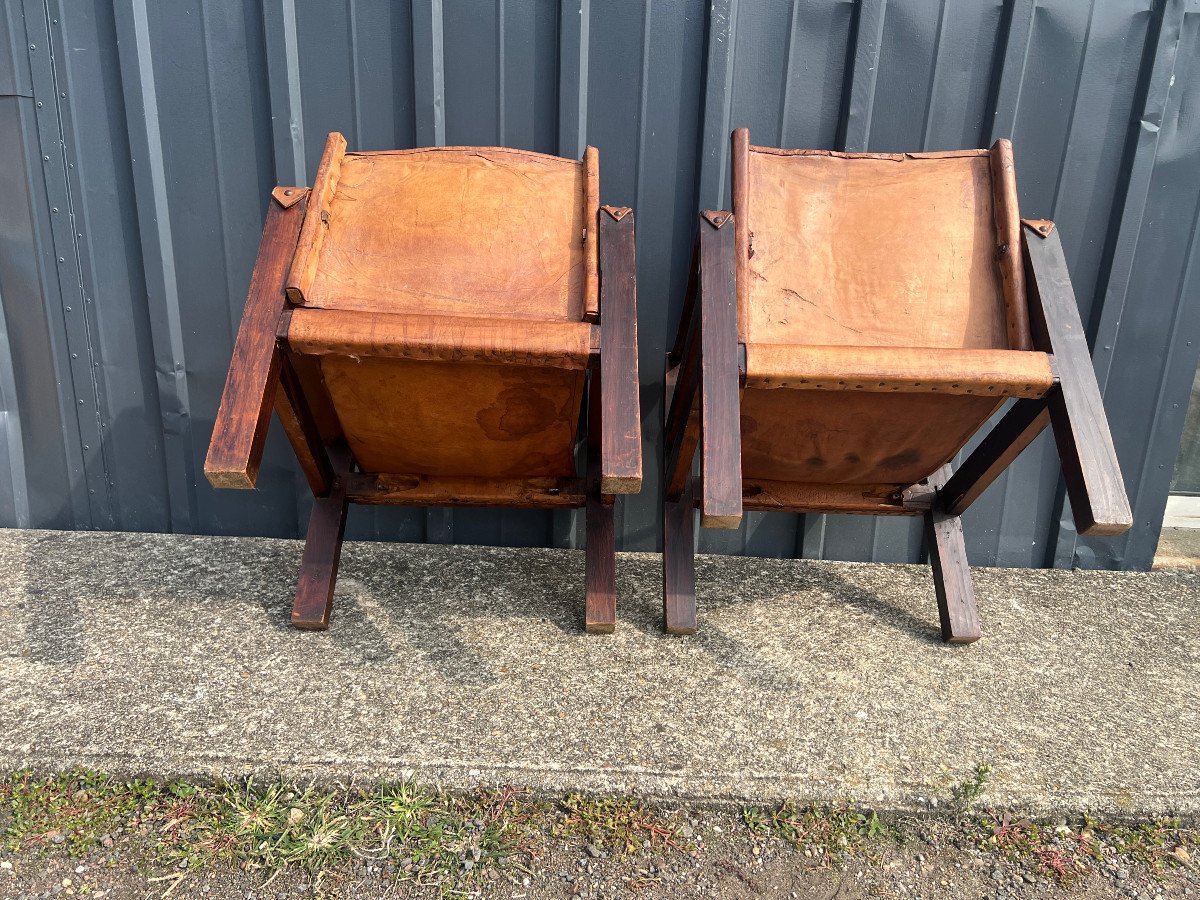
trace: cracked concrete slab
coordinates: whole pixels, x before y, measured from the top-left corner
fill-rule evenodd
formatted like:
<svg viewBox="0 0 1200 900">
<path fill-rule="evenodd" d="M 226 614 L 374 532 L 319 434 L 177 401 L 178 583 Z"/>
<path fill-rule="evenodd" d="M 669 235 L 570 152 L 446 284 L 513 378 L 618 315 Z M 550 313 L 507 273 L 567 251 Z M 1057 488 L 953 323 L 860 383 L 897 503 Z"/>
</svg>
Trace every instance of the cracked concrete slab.
<svg viewBox="0 0 1200 900">
<path fill-rule="evenodd" d="M 714 800 L 855 802 L 892 810 L 926 809 L 947 799 L 978 761 L 992 766 L 987 799 L 1035 814 L 1085 811 L 1143 815 L 1200 813 L 1200 575 L 976 569 L 984 639 L 964 648 L 940 644 L 931 578 L 926 567 L 700 557 L 700 634 L 682 639 L 661 633 L 659 556 L 627 553 L 618 561 L 619 625 L 613 636 L 582 633 L 583 552 L 354 543 L 346 545 L 330 632 L 297 633 L 287 621 L 302 545 L 291 540 L 0 530 L 0 768 L 94 766 L 122 773 L 206 777 L 283 774 L 320 780 L 412 778 L 453 788 L 506 783 L 552 792 L 583 790 Z"/>
</svg>

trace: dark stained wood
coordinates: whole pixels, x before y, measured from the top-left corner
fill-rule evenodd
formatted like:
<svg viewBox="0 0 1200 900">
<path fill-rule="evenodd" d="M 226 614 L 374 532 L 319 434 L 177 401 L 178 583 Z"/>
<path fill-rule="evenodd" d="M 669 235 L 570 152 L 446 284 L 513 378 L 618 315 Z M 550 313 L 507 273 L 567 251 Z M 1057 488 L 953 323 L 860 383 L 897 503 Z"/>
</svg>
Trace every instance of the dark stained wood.
<svg viewBox="0 0 1200 900">
<path fill-rule="evenodd" d="M 700 380 L 701 372 L 700 333 L 698 307 L 692 306 L 686 319 L 680 321 L 679 354 L 668 355 L 664 399 L 666 412 L 664 424 L 664 473 L 665 495 L 671 501 L 680 496 L 690 475 L 695 452 L 700 436 Z"/>
<path fill-rule="evenodd" d="M 664 444 L 664 496 L 670 500 L 675 500 L 681 495 L 691 474 L 692 465 L 700 436 L 699 377 L 699 353 L 688 363 L 666 369 L 665 377 L 665 398 L 668 414 Z M 678 420 L 678 427 L 671 427 L 674 420 Z M 683 385 L 678 384 L 681 378 L 686 380 Z"/>
<path fill-rule="evenodd" d="M 601 366 L 592 367 L 589 387 L 587 457 L 587 498 L 585 516 L 585 628 L 590 633 L 611 633 L 616 629 L 616 574 L 614 496 L 603 494 L 601 489 L 602 477 L 601 459 L 604 409 Z"/>
<path fill-rule="evenodd" d="M 586 502 L 586 484 L 583 478 L 561 477 L 543 477 L 506 481 L 483 478 L 397 474 L 354 473 L 343 477 L 346 494 L 351 501 L 364 504 L 381 504 L 484 507 L 494 506 L 528 508 L 579 508 Z"/>
<path fill-rule="evenodd" d="M 635 216 L 628 212 L 618 220 L 606 210 L 599 214 L 601 369 L 602 399 L 601 492 L 605 494 L 626 494 L 639 492 L 642 484 L 642 443 L 639 392 L 636 293 Z"/>
<path fill-rule="evenodd" d="M 1050 418 L 1046 399 L 1019 399 L 992 429 L 953 474 L 939 492 L 939 502 L 943 509 L 951 515 L 961 515 L 1000 475 L 1041 432 L 1049 424 Z"/>
<path fill-rule="evenodd" d="M 694 548 L 694 500 L 693 491 L 694 479 L 690 477 L 686 481 L 685 488 L 677 500 L 665 500 L 663 507 L 663 593 L 664 627 L 668 633 L 680 635 L 694 634 L 697 629 Z"/>
<path fill-rule="evenodd" d="M 688 272 L 688 281 L 685 291 L 682 308 L 674 343 L 668 355 L 668 367 L 678 364 L 683 357 L 695 328 L 696 297 L 698 290 L 699 258 L 699 232 L 697 231 Z"/>
<path fill-rule="evenodd" d="M 334 485 L 335 475 L 318 426 L 309 408 L 303 387 L 293 367 L 288 354 L 280 352 L 279 365 L 280 388 L 275 393 L 275 411 L 293 448 L 300 466 L 315 497 L 322 497 L 328 494 Z"/>
<path fill-rule="evenodd" d="M 971 574 L 969 567 L 961 522 L 958 516 L 950 514 L 939 508 L 934 508 L 925 514 L 925 534 L 930 563 L 932 567 L 943 640 L 949 643 L 972 643 L 980 638 L 980 630 Z M 951 468 L 948 464 L 929 478 L 929 485 L 935 490 L 944 485 L 951 474 Z"/>
<path fill-rule="evenodd" d="M 1049 412 L 1077 531 L 1086 535 L 1114 535 L 1128 530 L 1132 523 L 1131 512 L 1075 298 L 1058 231 L 1043 236 L 1031 226 L 1022 227 L 1034 345 L 1053 355 L 1060 386 L 1048 395 Z"/>
<path fill-rule="evenodd" d="M 321 370 L 319 358 L 294 354 L 290 354 L 289 360 L 298 379 L 322 438 L 322 442 L 327 446 L 345 442 L 345 436 L 328 393 Z"/>
<path fill-rule="evenodd" d="M 276 346 L 277 322 L 286 305 L 284 285 L 305 213 L 306 203 L 302 200 L 285 209 L 273 200 L 270 205 L 221 401 L 216 417 L 205 466 L 206 478 L 217 488 L 252 489 L 256 482 L 278 380 L 279 361 Z"/>
<path fill-rule="evenodd" d="M 741 469 L 740 384 L 735 273 L 735 228 L 728 218 L 722 219 L 723 227 L 715 227 L 703 215 L 700 226 L 701 386 L 701 524 L 706 527 L 735 528 L 740 524 L 742 513 Z"/>
<path fill-rule="evenodd" d="M 291 615 L 292 625 L 303 630 L 324 630 L 328 628 L 348 508 L 348 503 L 343 482 L 338 478 L 328 496 L 315 498 L 312 509 L 301 566 L 301 571 Z M 351 462 L 348 450 L 342 446 L 334 451 L 333 465 L 339 475 L 348 471 Z"/>
<path fill-rule="evenodd" d="M 613 499 L 599 494 L 595 489 L 588 497 L 585 515 L 585 569 L 586 591 L 585 627 L 588 633 L 611 633 L 615 630 L 616 616 L 615 528 Z"/>
<path fill-rule="evenodd" d="M 746 479 L 743 486 L 743 509 L 755 511 L 781 511 L 815 513 L 833 512 L 843 514 L 893 515 L 922 515 L 933 507 L 934 491 L 924 485 L 872 484 L 822 484 Z"/>
</svg>

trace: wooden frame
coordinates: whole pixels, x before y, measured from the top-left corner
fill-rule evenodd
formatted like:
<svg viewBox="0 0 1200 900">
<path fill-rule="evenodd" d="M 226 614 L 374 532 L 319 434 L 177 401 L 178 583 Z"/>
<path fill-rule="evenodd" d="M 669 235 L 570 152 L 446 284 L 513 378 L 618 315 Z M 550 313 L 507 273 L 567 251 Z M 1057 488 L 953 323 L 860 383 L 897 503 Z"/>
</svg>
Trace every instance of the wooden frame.
<svg viewBox="0 0 1200 900">
<path fill-rule="evenodd" d="M 272 407 L 276 412 L 315 497 L 291 619 L 298 629 L 327 629 L 349 503 L 586 509 L 586 628 L 593 632 L 611 632 L 615 625 L 615 551 L 613 513 L 616 496 L 640 491 L 642 476 L 637 354 L 634 215 L 627 208 L 598 207 L 598 153 L 589 147 L 583 165 L 587 207 L 593 211 L 583 237 L 584 299 L 577 323 L 492 318 L 402 315 L 356 309 L 314 309 L 304 306 L 304 290 L 318 277 L 319 247 L 345 149 L 344 138 L 331 134 L 314 188 L 275 188 L 206 461 L 205 474 L 214 487 L 249 489 L 255 485 Z M 400 360 L 451 367 L 464 365 L 505 366 L 515 373 L 568 370 L 587 378 L 583 474 L 494 476 L 366 471 L 352 449 L 322 375 L 322 360 L 331 357 L 354 360 Z M 497 157 L 520 151 L 482 149 Z M 327 214 L 313 215 L 314 202 Z"/>
<path fill-rule="evenodd" d="M 701 527 L 738 527 L 743 510 L 923 516 L 944 641 L 969 644 L 980 632 L 960 516 L 1048 424 L 1053 428 L 1073 513 L 1081 535 L 1117 534 L 1131 527 L 1131 514 L 1058 234 L 1051 222 L 1018 222 L 1011 148 L 1005 140 L 989 151 L 962 151 L 949 156 L 987 155 L 995 194 L 996 275 L 1005 304 L 1004 324 L 1009 350 L 940 350 L 936 368 L 921 360 L 927 349 L 896 347 L 810 347 L 747 343 L 752 232 L 747 218 L 749 133 L 743 128 L 733 133 L 734 204 L 742 218 L 723 211 L 702 213 L 679 331 L 666 363 L 663 514 L 664 624 L 668 633 L 689 634 L 696 630 L 693 507 L 699 507 Z M 839 392 L 848 400 L 883 394 L 896 397 L 941 394 L 946 400 L 978 398 L 986 415 L 988 403 L 1014 397 L 1014 404 L 955 471 L 949 464 L 930 466 L 928 477 L 902 485 L 886 478 L 825 483 L 747 477 L 742 442 L 747 392 L 790 388 L 818 397 L 822 391 Z M 815 154 L 819 151 L 779 151 L 763 148 L 765 154 Z M 893 401 L 886 395 L 873 402 L 878 409 Z"/>
</svg>

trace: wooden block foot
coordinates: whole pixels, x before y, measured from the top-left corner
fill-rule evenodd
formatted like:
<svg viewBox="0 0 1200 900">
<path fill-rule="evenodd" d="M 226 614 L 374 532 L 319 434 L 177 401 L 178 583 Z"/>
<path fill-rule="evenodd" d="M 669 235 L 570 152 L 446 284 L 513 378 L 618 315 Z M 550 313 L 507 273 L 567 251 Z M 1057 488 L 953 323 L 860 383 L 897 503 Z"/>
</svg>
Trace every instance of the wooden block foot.
<svg viewBox="0 0 1200 900">
<path fill-rule="evenodd" d="M 615 543 L 614 506 L 600 495 L 597 486 L 592 488 L 586 507 L 585 522 L 585 549 L 586 593 L 585 627 L 588 633 L 613 633 L 616 624 Z"/>
<path fill-rule="evenodd" d="M 324 630 L 328 628 L 348 508 L 344 487 L 340 479 L 329 496 L 316 498 L 311 512 L 300 576 L 291 617 L 292 625 L 303 630 Z"/>
<path fill-rule="evenodd" d="M 960 518 L 943 510 L 936 502 L 934 508 L 925 515 L 925 531 L 929 560 L 932 566 L 943 642 L 959 644 L 972 643 L 980 638 L 980 628 L 973 586 Z M 946 466 L 930 479 L 931 487 L 940 488 L 950 476 L 950 467 Z"/>
<path fill-rule="evenodd" d="M 664 628 L 669 634 L 684 635 L 695 634 L 697 629 L 694 554 L 694 481 L 690 477 L 681 496 L 676 501 L 664 500 L 663 513 L 663 574 Z"/>
</svg>

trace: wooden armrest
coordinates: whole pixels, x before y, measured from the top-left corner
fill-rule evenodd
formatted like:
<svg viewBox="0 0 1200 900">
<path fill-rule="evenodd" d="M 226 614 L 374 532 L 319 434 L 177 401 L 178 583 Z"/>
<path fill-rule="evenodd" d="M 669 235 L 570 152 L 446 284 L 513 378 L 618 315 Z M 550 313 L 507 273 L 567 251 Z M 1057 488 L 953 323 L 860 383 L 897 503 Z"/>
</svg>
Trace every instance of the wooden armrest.
<svg viewBox="0 0 1200 900">
<path fill-rule="evenodd" d="M 264 444 L 279 381 L 280 358 L 276 340 L 277 325 L 286 305 L 284 287 L 306 209 L 305 201 L 292 203 L 285 208 L 277 198 L 270 205 L 226 382 L 215 421 L 204 470 L 213 487 L 250 489 L 254 487 L 261 462 Z"/>
<path fill-rule="evenodd" d="M 594 326 L 581 322 L 395 314 L 349 310 L 297 308 L 285 314 L 286 324 L 280 327 L 291 351 L 312 355 L 334 355 L 540 366 L 570 369 L 586 369 L 591 353 Z"/>
<path fill-rule="evenodd" d="M 600 305 L 601 471 L 601 494 L 632 494 L 640 491 L 642 484 L 642 441 L 640 421 L 637 333 L 635 233 L 634 214 L 626 208 L 603 207 L 598 216 L 600 283 Z"/>
<path fill-rule="evenodd" d="M 738 343 L 735 262 L 735 228 L 732 215 L 722 212 L 701 215 L 699 246 L 700 367 L 701 494 L 700 498 L 701 526 L 733 529 L 740 525 L 743 508 L 742 503 L 739 347 Z"/>
<path fill-rule="evenodd" d="M 1074 295 L 1058 231 L 1040 229 L 1026 223 L 1022 230 L 1032 331 L 1036 347 L 1052 354 L 1060 383 L 1047 397 L 1048 409 L 1077 530 L 1083 535 L 1113 535 L 1129 530 L 1133 519 Z"/>
</svg>

